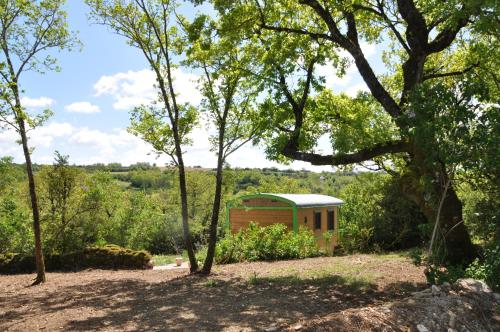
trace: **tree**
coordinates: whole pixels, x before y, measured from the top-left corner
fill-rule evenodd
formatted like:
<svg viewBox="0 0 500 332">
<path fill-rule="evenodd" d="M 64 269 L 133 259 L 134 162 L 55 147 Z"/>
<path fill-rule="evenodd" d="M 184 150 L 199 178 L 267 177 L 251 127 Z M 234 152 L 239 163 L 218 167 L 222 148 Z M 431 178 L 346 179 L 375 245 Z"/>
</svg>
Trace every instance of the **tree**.
<svg viewBox="0 0 500 332">
<path fill-rule="evenodd" d="M 75 246 L 79 243 L 75 239 L 76 235 L 71 234 L 73 229 L 78 227 L 74 224 L 78 222 L 79 216 L 94 209 L 95 204 L 88 204 L 84 198 L 83 184 L 86 178 L 85 174 L 78 168 L 69 165 L 69 156 L 61 155 L 57 150 L 54 155 L 54 164 L 43 168 L 37 175 L 41 181 L 39 186 L 40 190 L 40 202 L 42 219 L 45 225 L 44 231 L 46 235 L 45 251 L 63 253 L 81 248 Z"/>
<path fill-rule="evenodd" d="M 33 225 L 35 241 L 35 254 L 37 274 L 34 284 L 38 284 L 46 281 L 45 270 L 41 241 L 40 220 L 35 181 L 33 171 L 29 142 L 28 131 L 41 125 L 50 115 L 50 111 L 46 110 L 41 114 L 33 116 L 29 114 L 23 106 L 21 96 L 23 92 L 21 80 L 24 73 L 31 71 L 42 73 L 46 70 L 58 70 L 56 59 L 46 52 L 53 50 L 62 50 L 71 49 L 77 42 L 74 36 L 68 29 L 66 21 L 66 14 L 62 7 L 65 1 L 57 0 L 30 1 L 26 0 L 1 0 L 0 5 L 0 44 L 1 48 L 0 71 L 0 85 L 1 89 L 0 102 L 0 127 L 13 129 L 19 134 L 26 165 L 33 218 Z"/>
<path fill-rule="evenodd" d="M 185 169 L 183 155 L 183 146 L 189 143 L 189 134 L 196 124 L 197 113 L 193 107 L 188 104 L 180 104 L 177 99 L 178 90 L 175 83 L 174 70 L 175 66 L 174 61 L 176 55 L 181 55 L 185 47 L 185 41 L 179 28 L 179 22 L 175 21 L 184 19 L 175 14 L 176 1 L 162 0 L 85 0 L 91 8 L 91 15 L 95 21 L 110 27 L 116 33 L 125 37 L 130 45 L 137 48 L 141 51 L 155 75 L 158 92 L 158 101 L 149 105 L 135 108 L 132 112 L 130 131 L 152 145 L 156 152 L 168 155 L 177 169 L 179 176 L 179 185 L 181 200 L 181 210 L 185 243 L 189 258 L 191 272 L 197 271 L 198 267 L 194 252 L 192 237 L 189 229 L 188 216 L 188 205 Z"/>
<path fill-rule="evenodd" d="M 189 56 L 187 63 L 203 72 L 200 82 L 200 89 L 204 97 L 201 109 L 209 125 L 207 129 L 215 129 L 215 134 L 209 138 L 212 144 L 212 150 L 216 152 L 217 158 L 215 191 L 213 199 L 212 210 L 209 231 L 209 240 L 206 257 L 203 267 L 202 273 L 210 274 L 214 258 L 223 187 L 224 166 L 228 157 L 256 136 L 261 126 L 255 119 L 259 118 L 256 113 L 255 102 L 258 92 L 254 85 L 254 81 L 250 72 L 250 54 L 245 54 L 231 38 L 220 37 L 220 29 L 215 21 L 209 19 L 205 16 L 199 16 L 188 28 L 192 44 L 188 52 Z"/>
<path fill-rule="evenodd" d="M 496 64 L 498 52 L 496 15 L 498 11 L 494 1 L 456 1 L 452 3 L 428 0 L 416 3 L 412 0 L 333 1 L 327 3 L 317 0 L 249 1 L 236 2 L 212 1 L 226 23 L 228 34 L 238 30 L 241 38 L 252 41 L 262 50 L 254 57 L 262 64 L 259 73 L 267 83 L 272 96 L 263 104 L 276 118 L 270 127 L 268 140 L 270 155 L 278 159 L 284 157 L 308 162 L 314 165 L 342 165 L 357 164 L 373 160 L 389 172 L 399 177 L 407 194 L 417 203 L 429 222 L 434 222 L 443 188 L 449 177 L 448 162 L 466 165 L 467 159 L 478 156 L 462 155 L 458 162 L 452 152 L 445 149 L 440 138 L 465 131 L 474 132 L 482 114 L 490 114 L 498 107 L 490 105 L 498 98 L 498 68 Z M 447 190 L 439 220 L 442 233 L 446 235 L 446 260 L 456 264 L 470 262 L 476 254 L 462 219 L 462 205 L 453 186 Z M 330 66 L 342 75 L 345 69 L 345 63 L 339 54 L 339 50 L 349 55 L 369 91 L 352 98 L 345 95 L 337 95 L 325 87 L 325 79 L 316 69 L 320 66 Z M 376 44 L 385 39 L 390 39 L 389 49 L 384 58 L 388 69 L 384 75 L 377 75 L 363 52 L 362 43 Z M 332 144 L 333 154 L 323 154 L 315 151 L 317 141 L 322 134 L 328 135 Z M 475 119 L 454 116 L 454 107 L 467 110 Z M 450 103 L 446 108 L 439 100 L 444 93 Z M 437 118 L 450 126 L 431 126 Z M 482 89 L 477 89 L 477 82 L 486 81 Z M 477 138 L 469 141 L 480 147 L 477 136 L 470 135 Z M 241 22 L 237 30 L 231 22 Z M 466 148 L 466 140 L 456 141 Z M 293 83 L 293 77 L 299 77 L 299 83 Z M 483 105 L 482 111 L 478 112 L 478 105 Z M 424 99 L 426 108 L 420 107 Z"/>
</svg>

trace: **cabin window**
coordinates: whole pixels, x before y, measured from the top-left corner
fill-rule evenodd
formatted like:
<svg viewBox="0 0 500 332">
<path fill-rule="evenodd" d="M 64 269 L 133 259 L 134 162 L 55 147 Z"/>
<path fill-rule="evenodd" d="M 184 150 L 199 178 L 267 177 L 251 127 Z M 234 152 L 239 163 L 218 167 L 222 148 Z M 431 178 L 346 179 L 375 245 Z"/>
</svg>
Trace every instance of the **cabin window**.
<svg viewBox="0 0 500 332">
<path fill-rule="evenodd" d="M 321 227 L 321 212 L 319 211 L 315 212 L 314 211 L 315 228 L 315 229 L 319 229 L 320 231 Z"/>
<path fill-rule="evenodd" d="M 330 231 L 334 230 L 334 211 L 333 209 L 329 210 L 328 209 L 327 220 L 327 227 L 328 231 Z"/>
<path fill-rule="evenodd" d="M 246 203 L 250 202 L 250 200 L 248 199 L 244 199 L 243 202 Z"/>
<path fill-rule="evenodd" d="M 304 219 L 304 224 L 308 224 L 307 223 L 308 219 L 307 221 L 307 216 L 305 216 Z"/>
</svg>

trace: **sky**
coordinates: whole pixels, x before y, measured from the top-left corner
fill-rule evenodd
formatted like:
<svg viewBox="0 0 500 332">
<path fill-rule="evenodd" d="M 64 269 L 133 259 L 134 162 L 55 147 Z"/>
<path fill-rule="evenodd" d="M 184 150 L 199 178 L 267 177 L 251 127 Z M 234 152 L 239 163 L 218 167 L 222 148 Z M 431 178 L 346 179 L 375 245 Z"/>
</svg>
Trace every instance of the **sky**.
<svg viewBox="0 0 500 332">
<path fill-rule="evenodd" d="M 126 165 L 142 162 L 155 163 L 161 167 L 170 161 L 166 156 L 158 157 L 146 143 L 126 131 L 130 121 L 129 110 L 154 98 L 153 75 L 139 50 L 127 45 L 124 38 L 116 35 L 106 27 L 90 23 L 87 16 L 88 9 L 83 1 L 68 1 L 67 7 L 69 27 L 76 32 L 83 45 L 81 50 L 56 53 L 61 68 L 61 72 L 49 72 L 44 74 L 28 73 L 22 77 L 20 83 L 25 93 L 22 100 L 25 107 L 33 114 L 49 107 L 54 113 L 45 125 L 30 132 L 30 146 L 34 148 L 32 158 L 35 163 L 52 164 L 56 150 L 65 155 L 69 155 L 71 163 L 80 165 L 117 162 Z M 301 162 L 294 162 L 289 165 L 282 165 L 266 159 L 263 147 L 248 144 L 227 158 L 231 167 L 246 167 L 257 168 L 270 167 L 304 169 L 315 171 L 332 170 L 332 167 L 320 167 Z M 210 151 L 207 128 L 197 127 L 192 134 L 193 145 L 186 147 L 185 160 L 187 166 L 216 167 L 216 155 Z M 326 84 L 335 91 L 354 95 L 360 90 L 368 90 L 353 65 L 348 69 L 346 75 L 340 78 L 326 65 L 317 69 L 326 79 Z M 202 97 L 196 87 L 196 74 L 183 67 L 175 72 L 180 101 L 189 101 L 195 104 L 199 103 Z M 0 131 L 0 156 L 12 156 L 16 162 L 24 162 L 21 146 L 17 144 L 18 134 L 13 131 Z M 380 45 L 366 45 L 362 45 L 365 55 L 376 71 L 382 68 Z M 189 17 L 208 9 L 203 7 L 185 7 L 182 13 Z M 319 142 L 318 149 L 325 153 L 331 151 L 328 140 L 325 136 Z"/>
</svg>

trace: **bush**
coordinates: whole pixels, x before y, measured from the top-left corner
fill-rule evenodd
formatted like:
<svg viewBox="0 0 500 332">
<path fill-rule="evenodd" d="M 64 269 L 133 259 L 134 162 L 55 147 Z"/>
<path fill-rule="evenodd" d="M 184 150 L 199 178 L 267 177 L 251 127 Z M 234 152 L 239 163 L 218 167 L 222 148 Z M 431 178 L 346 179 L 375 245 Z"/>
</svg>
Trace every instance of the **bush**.
<svg viewBox="0 0 500 332">
<path fill-rule="evenodd" d="M 45 256 L 45 263 L 47 271 L 66 270 L 76 270 L 88 268 L 111 269 L 140 269 L 149 268 L 150 264 L 151 256 L 147 251 L 136 251 L 124 248 L 114 245 L 107 245 L 103 247 L 90 247 L 83 250 L 59 255 L 49 255 Z M 33 256 L 27 256 L 19 254 L 7 254 L 5 255 L 0 255 L 0 273 L 30 273 L 35 271 L 35 260 Z"/>
<path fill-rule="evenodd" d="M 282 224 L 276 224 L 265 227 L 258 226 L 258 224 L 251 222 L 247 228 L 239 231 L 237 234 L 230 234 L 218 242 L 216 249 L 215 261 L 219 264 L 247 261 L 274 260 L 294 259 L 318 256 L 319 252 L 314 235 L 309 229 L 301 228 L 298 233 L 293 232 L 288 230 L 286 226 Z"/>
<path fill-rule="evenodd" d="M 344 187 L 341 191 L 340 196 L 345 202 L 340 214 L 341 222 L 341 234 L 340 243 L 347 252 L 371 252 L 379 250 L 397 250 L 406 249 L 420 245 L 423 240 L 421 226 L 426 223 L 426 219 L 417 206 L 403 195 L 398 185 L 397 179 L 387 175 L 375 173 L 366 173 L 358 175 L 355 181 Z"/>
<path fill-rule="evenodd" d="M 463 267 L 459 266 L 440 266 L 431 264 L 427 266 L 424 273 L 429 284 L 439 285 L 445 283 L 443 282 L 453 283 L 460 278 L 464 278 L 465 274 Z"/>
<path fill-rule="evenodd" d="M 466 269 L 465 274 L 468 277 L 485 281 L 494 291 L 500 291 L 500 245 L 496 245 L 498 246 L 487 248 L 485 249 L 481 259 L 477 259 Z"/>
<path fill-rule="evenodd" d="M 427 257 L 418 249 L 410 251 L 410 257 L 416 266 L 426 265 L 425 275 L 429 284 L 441 284 L 444 282 L 454 283 L 458 278 L 471 278 L 485 281 L 494 291 L 500 290 L 500 245 L 492 245 L 484 249 L 480 258 L 476 258 L 469 266 L 464 269 L 464 266 L 456 265 L 440 265 L 429 262 L 429 257 Z"/>
</svg>

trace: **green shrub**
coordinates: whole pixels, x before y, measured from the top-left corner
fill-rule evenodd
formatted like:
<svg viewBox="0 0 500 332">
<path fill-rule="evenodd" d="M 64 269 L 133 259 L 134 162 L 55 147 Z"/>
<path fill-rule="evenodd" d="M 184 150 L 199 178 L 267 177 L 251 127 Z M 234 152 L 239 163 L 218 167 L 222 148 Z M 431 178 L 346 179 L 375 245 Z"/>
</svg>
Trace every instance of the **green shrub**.
<svg viewBox="0 0 500 332">
<path fill-rule="evenodd" d="M 480 258 L 476 258 L 469 266 L 464 269 L 464 267 L 459 265 L 453 266 L 447 265 L 438 265 L 433 263 L 429 263 L 429 257 L 427 257 L 418 249 L 410 251 L 409 255 L 415 265 L 426 265 L 425 273 L 428 283 L 433 284 L 441 284 L 444 282 L 454 283 L 457 279 L 465 277 L 482 280 L 488 284 L 494 291 L 500 290 L 500 245 L 493 246 L 485 248 Z"/>
<path fill-rule="evenodd" d="M 142 269 L 150 267 L 151 255 L 145 251 L 136 251 L 124 248 L 114 245 L 107 245 L 103 247 L 90 247 L 83 250 L 59 255 L 45 255 L 45 263 L 47 271 L 66 270 L 76 270 L 88 268 L 111 269 Z M 35 271 L 35 262 L 34 257 L 18 254 L 8 254 L 4 255 L 0 255 L 0 273 L 30 273 Z"/>
<path fill-rule="evenodd" d="M 430 284 L 439 285 L 445 283 L 443 282 L 454 283 L 457 279 L 465 277 L 465 273 L 463 267 L 459 266 L 446 266 L 428 265 L 424 272 L 428 283 Z"/>
<path fill-rule="evenodd" d="M 265 227 L 258 226 L 258 224 L 251 222 L 247 228 L 239 231 L 237 234 L 231 234 L 220 240 L 217 245 L 215 259 L 216 263 L 220 264 L 246 261 L 275 260 L 294 259 L 318 256 L 319 252 L 314 235 L 309 229 L 302 228 L 296 233 L 289 231 L 285 225 L 281 224 L 276 224 Z"/>
<path fill-rule="evenodd" d="M 465 274 L 468 277 L 485 281 L 493 290 L 498 291 L 500 290 L 500 245 L 485 249 L 483 255 L 482 259 L 477 259 L 466 269 Z"/>
<path fill-rule="evenodd" d="M 388 175 L 376 173 L 363 173 L 356 177 L 355 181 L 344 187 L 340 192 L 340 196 L 345 202 L 340 212 L 341 232 L 340 244 L 346 252 L 367 252 L 406 249 L 420 245 L 423 239 L 419 226 L 427 222 L 416 205 L 403 195 L 396 179 Z"/>
</svg>

